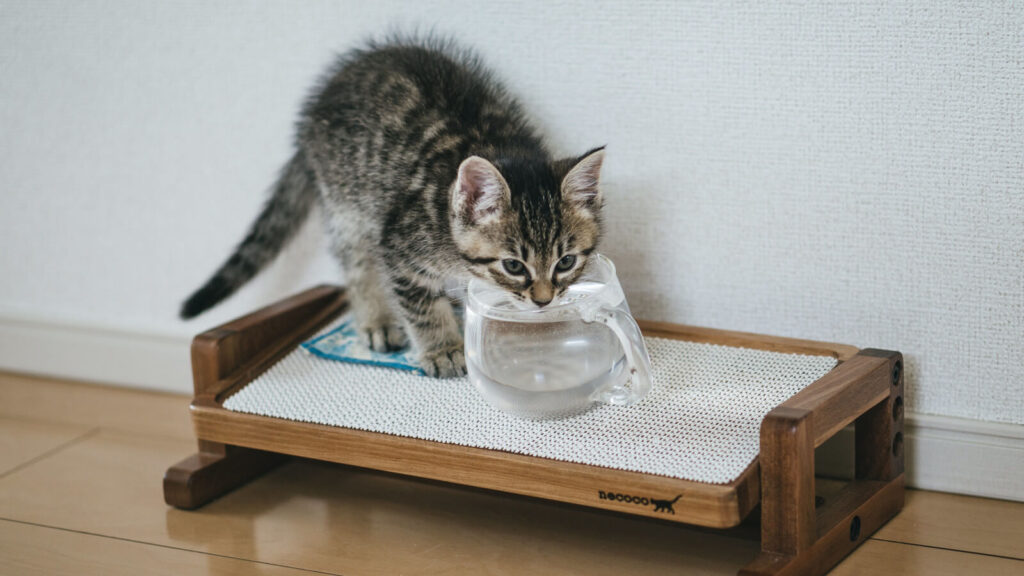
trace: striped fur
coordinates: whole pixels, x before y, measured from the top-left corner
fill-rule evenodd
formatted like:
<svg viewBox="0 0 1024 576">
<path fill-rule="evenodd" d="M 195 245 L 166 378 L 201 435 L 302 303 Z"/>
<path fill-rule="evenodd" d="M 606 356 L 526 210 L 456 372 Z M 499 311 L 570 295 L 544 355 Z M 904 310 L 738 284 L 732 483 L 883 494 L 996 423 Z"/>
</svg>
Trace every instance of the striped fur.
<svg viewBox="0 0 1024 576">
<path fill-rule="evenodd" d="M 275 256 L 299 227 L 315 201 L 320 203 L 332 250 L 345 272 L 358 325 L 367 342 L 378 351 L 402 347 L 411 339 L 419 352 L 423 368 L 431 375 L 446 377 L 465 373 L 461 335 L 444 285 L 479 276 L 508 290 L 525 306 L 544 306 L 578 277 L 601 237 L 601 198 L 597 183 L 604 152 L 599 148 L 579 157 L 554 161 L 517 104 L 475 58 L 445 42 L 395 39 L 348 53 L 331 69 L 306 103 L 298 123 L 297 153 L 284 169 L 268 203 L 235 253 L 182 307 L 181 317 L 193 317 L 229 296 Z"/>
</svg>

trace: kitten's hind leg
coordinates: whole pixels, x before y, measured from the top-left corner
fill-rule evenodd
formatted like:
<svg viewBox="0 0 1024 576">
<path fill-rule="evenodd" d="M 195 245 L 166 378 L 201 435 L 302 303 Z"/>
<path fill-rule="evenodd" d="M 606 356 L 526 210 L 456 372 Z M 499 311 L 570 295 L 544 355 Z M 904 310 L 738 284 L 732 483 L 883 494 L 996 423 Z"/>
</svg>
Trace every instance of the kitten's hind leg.
<svg viewBox="0 0 1024 576">
<path fill-rule="evenodd" d="M 454 311 L 448 298 L 442 293 L 420 285 L 408 278 L 397 278 L 392 281 L 394 293 L 410 336 L 419 353 L 421 367 L 430 376 L 443 378 L 461 376 L 466 372 L 462 338 Z"/>
<path fill-rule="evenodd" d="M 407 346 L 408 341 L 405 330 L 401 324 L 388 312 L 380 313 L 382 305 L 386 311 L 386 303 L 382 301 L 374 301 L 369 307 L 365 304 L 369 299 L 363 297 L 364 309 L 369 308 L 362 319 L 358 321 L 358 330 L 362 341 L 377 352 L 386 352 L 399 350 Z"/>
<path fill-rule="evenodd" d="M 357 331 L 361 340 L 375 351 L 386 352 L 400 349 L 406 346 L 407 338 L 403 326 L 392 310 L 388 290 L 369 251 L 357 247 L 353 249 L 342 249 L 335 244 L 335 251 L 342 261 Z"/>
<path fill-rule="evenodd" d="M 387 292 L 377 272 L 371 269 L 355 275 L 347 273 L 352 291 L 353 299 L 353 308 L 355 312 L 358 332 L 361 339 L 375 351 L 382 352 L 397 350 L 405 347 L 407 343 L 406 332 L 399 320 L 395 317 L 390 306 Z"/>
</svg>

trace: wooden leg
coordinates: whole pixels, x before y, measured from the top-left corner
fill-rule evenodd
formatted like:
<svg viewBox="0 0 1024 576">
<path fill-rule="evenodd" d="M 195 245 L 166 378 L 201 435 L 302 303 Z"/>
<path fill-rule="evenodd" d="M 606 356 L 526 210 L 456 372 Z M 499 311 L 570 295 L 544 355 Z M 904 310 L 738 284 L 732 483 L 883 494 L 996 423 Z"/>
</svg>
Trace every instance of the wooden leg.
<svg viewBox="0 0 1024 576">
<path fill-rule="evenodd" d="M 866 412 L 856 420 L 855 431 L 855 475 L 856 479 L 879 480 L 888 480 L 904 474 L 903 435 L 904 413 L 904 386 L 902 357 L 898 353 L 880 350 L 867 349 L 860 353 L 889 360 L 889 378 L 891 382 L 891 392 L 885 400 Z"/>
<path fill-rule="evenodd" d="M 858 409 L 855 427 L 856 478 L 826 504 L 815 510 L 814 485 L 814 448 L 826 439 L 811 431 L 835 429 L 831 422 L 844 420 L 827 394 L 806 402 L 776 408 L 765 419 L 761 429 L 762 551 L 755 560 L 739 572 L 740 576 L 823 575 L 902 509 L 904 498 L 903 453 L 902 449 L 903 405 L 902 359 L 898 353 L 878 350 L 863 350 L 857 365 L 861 375 L 846 382 L 837 381 L 832 398 L 841 398 L 845 390 L 888 391 L 884 399 L 872 406 Z"/>
<path fill-rule="evenodd" d="M 857 547 L 902 509 L 904 498 L 904 479 L 902 475 L 891 481 L 854 481 L 831 503 L 820 509 L 816 516 L 816 540 L 809 546 L 794 554 L 771 551 L 762 546 L 762 550 L 758 557 L 738 573 L 742 576 L 823 575 Z"/>
<path fill-rule="evenodd" d="M 198 452 L 171 467 L 166 471 L 163 482 L 165 503 L 175 507 L 185 509 L 196 509 L 281 464 L 288 458 L 284 455 L 200 440 Z"/>
</svg>

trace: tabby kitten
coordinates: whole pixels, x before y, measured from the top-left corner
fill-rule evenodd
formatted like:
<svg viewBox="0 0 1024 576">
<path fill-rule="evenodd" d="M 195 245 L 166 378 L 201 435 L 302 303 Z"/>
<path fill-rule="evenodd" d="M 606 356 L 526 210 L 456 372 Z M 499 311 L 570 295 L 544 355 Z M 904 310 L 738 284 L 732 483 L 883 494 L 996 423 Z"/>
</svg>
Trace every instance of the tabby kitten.
<svg viewBox="0 0 1024 576">
<path fill-rule="evenodd" d="M 372 44 L 343 56 L 309 97 L 298 122 L 295 154 L 283 170 L 263 210 L 235 252 L 206 283 L 183 304 L 181 318 L 192 318 L 228 297 L 275 257 L 319 201 L 331 247 L 346 274 L 353 311 L 360 334 L 375 351 L 398 349 L 411 339 L 426 374 L 445 378 L 465 373 L 461 333 L 445 288 L 446 282 L 481 278 L 503 288 L 526 307 L 543 307 L 561 294 L 581 274 L 600 237 L 602 197 L 597 185 L 604 152 L 598 148 L 580 157 L 554 161 L 516 102 L 474 58 L 441 41 L 396 40 Z"/>
</svg>

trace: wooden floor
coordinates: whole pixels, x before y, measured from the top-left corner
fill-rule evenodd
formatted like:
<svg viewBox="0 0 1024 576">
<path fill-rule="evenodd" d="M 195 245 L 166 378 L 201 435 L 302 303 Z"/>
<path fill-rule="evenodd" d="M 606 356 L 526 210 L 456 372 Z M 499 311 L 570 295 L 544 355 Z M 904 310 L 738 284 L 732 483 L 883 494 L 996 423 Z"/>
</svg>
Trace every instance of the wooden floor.
<svg viewBox="0 0 1024 576">
<path fill-rule="evenodd" d="M 139 574 L 337 574 L 349 576 L 383 574 L 733 574 L 756 554 L 758 545 L 744 529 L 726 535 L 532 500 L 470 490 L 311 461 L 294 461 L 200 510 L 191 513 L 169 508 L 162 502 L 161 481 L 164 468 L 195 451 L 185 397 L 34 378 L 0 373 L 0 574 L 134 575 Z M 832 574 L 1024 575 L 1024 504 L 911 490 L 905 510 L 836 568 Z"/>
</svg>

